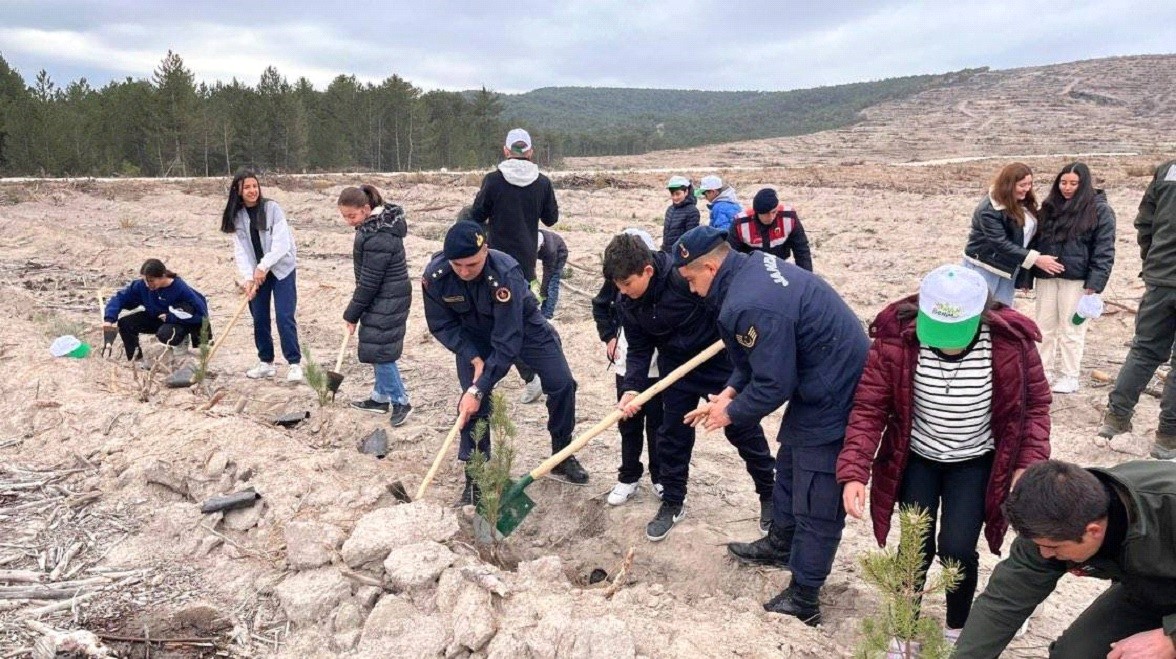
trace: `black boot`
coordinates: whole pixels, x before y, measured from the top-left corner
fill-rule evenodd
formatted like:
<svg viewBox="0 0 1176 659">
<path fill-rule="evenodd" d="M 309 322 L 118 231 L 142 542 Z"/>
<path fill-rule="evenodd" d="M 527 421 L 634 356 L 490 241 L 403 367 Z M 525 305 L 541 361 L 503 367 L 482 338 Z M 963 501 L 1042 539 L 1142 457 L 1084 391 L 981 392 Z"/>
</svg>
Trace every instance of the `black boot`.
<svg viewBox="0 0 1176 659">
<path fill-rule="evenodd" d="M 481 495 L 480 490 L 475 481 L 467 471 L 465 475 L 465 485 L 461 496 L 454 506 L 459 508 L 468 505 L 472 505 L 477 506 L 480 502 Z"/>
<path fill-rule="evenodd" d="M 753 565 L 764 565 L 785 568 L 789 568 L 793 530 L 786 531 L 773 524 L 768 532 L 767 536 L 750 543 L 729 543 L 727 546 L 729 553 L 742 563 Z"/>
<path fill-rule="evenodd" d="M 821 623 L 821 614 L 819 606 L 819 588 L 806 586 L 793 582 L 786 589 L 763 605 L 766 611 L 797 617 L 808 626 L 815 627 Z"/>
</svg>

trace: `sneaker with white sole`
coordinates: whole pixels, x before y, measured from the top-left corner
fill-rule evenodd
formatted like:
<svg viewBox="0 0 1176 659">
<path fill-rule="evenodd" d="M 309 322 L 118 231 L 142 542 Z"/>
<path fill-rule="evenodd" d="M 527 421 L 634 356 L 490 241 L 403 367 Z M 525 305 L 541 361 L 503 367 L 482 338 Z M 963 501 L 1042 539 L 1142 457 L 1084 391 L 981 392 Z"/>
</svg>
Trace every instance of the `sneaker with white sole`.
<svg viewBox="0 0 1176 659">
<path fill-rule="evenodd" d="M 664 486 L 659 483 L 653 483 L 652 489 L 656 497 L 660 500 L 664 497 Z"/>
<path fill-rule="evenodd" d="M 1055 381 L 1051 388 L 1052 392 L 1060 394 L 1068 394 L 1075 393 L 1079 390 L 1080 384 L 1078 378 L 1070 376 L 1062 376 Z"/>
<path fill-rule="evenodd" d="M 647 539 L 654 543 L 665 538 L 676 523 L 685 517 L 685 504 L 675 504 L 663 501 L 654 519 L 647 524 Z"/>
<path fill-rule="evenodd" d="M 301 382 L 303 379 L 303 370 L 299 364 L 291 364 L 288 369 L 286 379 L 289 382 Z"/>
<path fill-rule="evenodd" d="M 271 378 L 276 375 L 276 369 L 272 363 L 259 362 L 256 366 L 246 371 L 246 376 L 251 379 L 262 379 Z"/>
<path fill-rule="evenodd" d="M 636 482 L 632 483 L 628 483 L 618 482 L 609 494 L 607 500 L 608 504 L 614 506 L 618 506 L 625 503 L 634 496 L 638 489 L 638 485 Z"/>
<path fill-rule="evenodd" d="M 526 383 L 521 394 L 519 399 L 521 403 L 528 404 L 536 402 L 543 394 L 540 376 L 536 374 L 531 381 Z"/>
</svg>

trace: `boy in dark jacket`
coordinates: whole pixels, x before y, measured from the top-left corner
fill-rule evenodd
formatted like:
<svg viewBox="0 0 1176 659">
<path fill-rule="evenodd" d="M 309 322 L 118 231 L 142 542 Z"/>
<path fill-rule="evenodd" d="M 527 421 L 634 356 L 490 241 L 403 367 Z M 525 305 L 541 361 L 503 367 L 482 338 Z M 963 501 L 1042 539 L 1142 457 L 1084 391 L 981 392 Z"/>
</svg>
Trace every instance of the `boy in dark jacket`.
<svg viewBox="0 0 1176 659">
<path fill-rule="evenodd" d="M 351 403 L 357 409 L 380 413 L 391 412 L 391 426 L 403 425 L 412 409 L 397 363 L 401 356 L 412 295 L 403 240 L 408 231 L 403 209 L 398 205 L 385 203 L 375 186 L 346 187 L 339 196 L 338 207 L 345 221 L 354 228 L 353 263 L 356 287 L 344 314 L 348 332 L 354 332 L 359 325 L 359 362 L 374 364 L 375 382 L 370 398 Z"/>
<path fill-rule="evenodd" d="M 681 176 L 672 176 L 666 184 L 671 198 L 671 205 L 666 208 L 663 226 L 663 236 L 661 250 L 666 253 L 674 244 L 682 234 L 700 224 L 700 213 L 697 207 L 697 200 L 693 192 L 692 184 L 688 178 Z"/>
<path fill-rule="evenodd" d="M 764 188 L 757 193 L 751 209 L 746 209 L 735 217 L 728 234 L 728 240 L 732 248 L 743 253 L 759 250 L 785 260 L 794 255 L 796 265 L 811 272 L 813 268 L 811 253 L 805 232 L 798 215 L 792 207 L 780 203 L 774 189 Z"/>
<path fill-rule="evenodd" d="M 549 320 L 553 318 L 559 298 L 559 289 L 561 278 L 569 256 L 568 250 L 565 242 L 559 234 L 553 231 L 540 228 L 539 232 L 538 259 L 543 263 L 543 276 L 539 287 L 541 302 L 541 314 Z"/>
<path fill-rule="evenodd" d="M 1176 555 L 1172 554 L 1176 528 L 1176 464 L 1164 461 L 1134 461 L 1107 468 L 1082 468 L 1074 464 L 1053 460 L 1037 463 L 1026 470 L 1004 505 L 1004 512 L 1017 535 L 1008 558 L 996 566 L 986 588 L 976 601 L 953 655 L 956 659 L 994 659 L 1000 656 L 1020 626 L 1066 574 L 1111 581 L 1110 585 L 1050 647 L 1049 658 L 1060 659 L 1075 657 L 1105 657 L 1113 659 L 1176 657 Z"/>
</svg>

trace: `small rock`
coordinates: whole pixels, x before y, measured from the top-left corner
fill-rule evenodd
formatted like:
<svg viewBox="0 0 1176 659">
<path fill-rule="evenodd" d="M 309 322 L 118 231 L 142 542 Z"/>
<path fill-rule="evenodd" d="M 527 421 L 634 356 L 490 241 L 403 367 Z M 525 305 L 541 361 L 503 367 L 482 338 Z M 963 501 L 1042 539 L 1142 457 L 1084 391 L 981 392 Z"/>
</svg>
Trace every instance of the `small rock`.
<svg viewBox="0 0 1176 659">
<path fill-rule="evenodd" d="M 399 591 L 431 585 L 445 569 L 452 565 L 456 557 L 447 547 L 436 542 L 428 541 L 402 547 L 391 552 L 383 564 L 389 584 L 393 590 Z"/>
<path fill-rule="evenodd" d="M 199 542 L 195 553 L 197 557 L 201 557 L 206 556 L 222 544 L 223 544 L 223 540 L 219 537 L 214 535 L 207 535 Z"/>
<path fill-rule="evenodd" d="M 490 597 L 477 585 L 463 576 L 460 570 L 455 569 L 446 571 L 441 578 L 436 597 L 436 603 L 439 610 L 448 614 L 452 621 L 452 636 L 447 655 L 453 655 L 459 646 L 472 651 L 479 651 L 488 644 L 497 632 L 497 619 L 491 606 Z"/>
<path fill-rule="evenodd" d="M 337 652 L 347 652 L 355 648 L 361 637 L 362 633 L 361 629 L 356 629 L 345 632 L 340 632 L 333 635 L 332 642 L 333 650 Z"/>
<path fill-rule="evenodd" d="M 246 531 L 256 526 L 264 513 L 266 505 L 264 501 L 259 501 L 252 506 L 230 510 L 225 513 L 224 519 L 224 523 L 226 527 L 235 531 Z"/>
<path fill-rule="evenodd" d="M 381 588 L 374 586 L 362 586 L 357 589 L 354 600 L 358 606 L 365 610 L 370 610 L 377 602 L 383 593 Z"/>
<path fill-rule="evenodd" d="M 330 563 L 335 552 L 344 541 L 345 535 L 341 529 L 333 525 L 314 521 L 296 521 L 286 524 L 284 531 L 286 546 L 286 557 L 290 567 L 296 570 L 313 569 Z"/>
<path fill-rule="evenodd" d="M 441 653 L 445 647 L 445 640 L 448 633 L 437 616 L 422 615 L 411 603 L 392 594 L 380 599 L 366 620 L 358 649 L 361 657 L 433 657 Z"/>
<path fill-rule="evenodd" d="M 195 603 L 176 610 L 171 616 L 171 623 L 173 628 L 179 630 L 194 630 L 202 634 L 215 634 L 232 627 L 232 623 L 222 611 L 206 603 Z"/>
<path fill-rule="evenodd" d="M 541 584 L 559 584 L 563 585 L 568 583 L 563 564 L 559 556 L 549 555 L 532 561 L 523 562 L 518 565 L 517 572 L 519 577 L 524 580 L 537 582 Z"/>
<path fill-rule="evenodd" d="M 427 540 L 444 543 L 458 532 L 458 522 L 450 509 L 428 502 L 418 501 L 413 503 L 378 509 L 362 517 L 342 548 L 342 557 L 350 567 L 358 567 L 373 561 L 383 562 L 394 549 Z"/>
<path fill-rule="evenodd" d="M 336 633 L 357 630 L 362 626 L 363 620 L 363 616 L 359 607 L 355 604 L 349 601 L 345 601 L 336 609 L 333 619 L 333 629 Z"/>
<path fill-rule="evenodd" d="M 328 615 L 346 598 L 351 595 L 350 583 L 336 570 L 329 568 L 321 568 L 315 570 L 293 573 L 274 589 L 283 611 L 289 620 L 297 624 L 308 624 L 327 619 Z"/>
<path fill-rule="evenodd" d="M 206 463 L 204 471 L 205 475 L 211 478 L 218 477 L 228 468 L 229 458 L 224 452 L 216 451 L 211 455 Z"/>
</svg>

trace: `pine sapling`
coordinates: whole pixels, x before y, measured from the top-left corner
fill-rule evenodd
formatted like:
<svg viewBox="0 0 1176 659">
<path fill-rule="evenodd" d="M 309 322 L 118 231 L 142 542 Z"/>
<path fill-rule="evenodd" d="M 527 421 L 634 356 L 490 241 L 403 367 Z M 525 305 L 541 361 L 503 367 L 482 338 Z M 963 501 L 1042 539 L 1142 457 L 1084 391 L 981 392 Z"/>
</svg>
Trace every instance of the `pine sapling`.
<svg viewBox="0 0 1176 659">
<path fill-rule="evenodd" d="M 473 431 L 475 445 L 485 437 L 487 432 L 491 432 L 495 442 L 492 457 L 488 459 L 479 451 L 475 451 L 467 468 L 480 492 L 479 513 L 491 529 L 495 529 L 500 518 L 502 497 L 509 486 L 515 455 L 513 440 L 518 430 L 509 415 L 509 407 L 505 396 L 498 392 L 493 392 L 491 400 L 491 413 L 488 420 L 478 420 Z M 494 538 L 498 537 L 495 531 Z"/>
<path fill-rule="evenodd" d="M 197 364 L 192 380 L 194 385 L 202 383 L 206 378 L 208 374 L 208 362 L 212 347 L 210 343 L 210 322 L 206 315 L 202 320 L 199 336 L 201 341 L 198 350 Z"/>
<path fill-rule="evenodd" d="M 922 564 L 924 541 L 930 532 L 932 520 L 928 512 L 916 506 L 903 506 L 899 512 L 900 538 L 897 549 L 887 549 L 869 553 L 860 559 L 864 580 L 875 587 L 883 598 L 877 617 L 862 620 L 862 637 L 855 655 L 861 659 L 875 659 L 880 656 L 908 659 L 942 659 L 951 656 L 952 647 L 944 638 L 942 630 L 936 620 L 920 615 L 920 606 L 925 596 L 953 591 L 963 578 L 962 569 L 956 561 L 942 560 L 942 569 L 937 576 L 929 577 Z"/>
<path fill-rule="evenodd" d="M 302 348 L 302 352 L 305 357 L 303 367 L 303 372 L 305 381 L 317 395 L 319 406 L 324 407 L 330 403 L 332 396 L 328 383 L 327 371 L 313 359 L 309 350 L 310 349 Z"/>
</svg>

